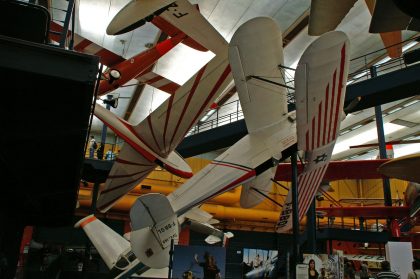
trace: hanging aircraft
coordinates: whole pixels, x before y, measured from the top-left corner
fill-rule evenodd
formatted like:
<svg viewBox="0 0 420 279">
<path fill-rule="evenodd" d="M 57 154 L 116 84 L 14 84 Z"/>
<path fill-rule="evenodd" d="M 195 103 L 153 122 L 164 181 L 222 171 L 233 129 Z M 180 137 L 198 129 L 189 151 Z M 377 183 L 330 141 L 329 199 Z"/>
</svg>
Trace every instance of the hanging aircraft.
<svg viewBox="0 0 420 279">
<path fill-rule="evenodd" d="M 229 46 L 229 58 L 249 134 L 243 138 L 167 197 L 159 194 L 149 194 L 139 197 L 130 210 L 130 217 L 132 226 L 131 243 L 133 252 L 142 263 L 153 268 L 157 268 L 168 262 L 170 241 L 178 237 L 178 229 L 177 216 L 181 215 L 204 201 L 242 184 L 241 205 L 245 207 L 253 207 L 264 199 L 250 194 L 251 187 L 262 190 L 270 187 L 277 163 L 289 156 L 296 148 L 296 142 L 306 153 L 307 162 L 304 173 L 299 177 L 305 197 L 301 197 L 299 206 L 302 217 L 307 211 L 307 199 L 312 200 L 328 164 L 343 114 L 342 110 L 344 98 L 348 64 L 348 38 L 343 32 L 331 32 L 321 37 L 308 47 L 299 64 L 295 81 L 297 112 L 288 113 L 287 108 L 287 97 L 282 73 L 278 66 L 283 64 L 281 32 L 275 21 L 269 18 L 254 18 L 242 25 L 235 33 Z M 289 208 L 281 214 L 283 228 L 289 229 Z M 296 133 L 296 116 L 298 133 Z"/>
<path fill-rule="evenodd" d="M 190 37 L 196 42 L 203 46 L 217 55 L 226 51 L 227 44 L 220 44 L 220 41 L 214 39 L 213 34 L 217 32 L 207 21 L 204 17 L 197 17 L 197 8 L 187 0 L 180 0 L 176 1 L 166 0 L 148 0 L 142 1 L 132 0 L 117 13 L 108 25 L 106 32 L 110 35 L 116 35 L 125 33 L 133 30 L 143 25 L 148 21 L 152 21 L 157 15 L 183 32 Z"/>
<path fill-rule="evenodd" d="M 158 165 L 172 173 L 181 177 L 188 178 L 192 176 L 191 169 L 174 150 L 188 132 L 203 116 L 206 110 L 227 87 L 232 79 L 227 58 L 227 47 L 224 52 L 220 52 L 206 65 L 198 71 L 196 75 L 179 88 L 158 108 L 154 111 L 143 121 L 137 125 L 133 125 L 119 118 L 111 112 L 100 106 L 96 106 L 95 115 L 100 119 L 126 142 L 112 168 L 104 189 L 100 194 L 97 205 L 101 212 L 107 211 L 115 202 L 132 189 Z M 212 44 L 226 45 L 224 38 L 207 23 L 207 28 L 200 31 L 206 31 L 206 35 L 213 38 Z M 202 15 L 194 8 L 195 18 L 203 19 Z"/>
<path fill-rule="evenodd" d="M 416 31 L 420 31 L 420 21 L 406 14 L 398 8 L 397 2 L 407 2 L 409 1 L 389 0 L 365 0 L 367 6 L 372 16 L 369 32 L 374 33 L 380 33 L 384 45 L 387 49 L 389 57 L 394 58 L 400 57 L 402 53 L 402 36 L 401 31 L 406 29 Z M 353 6 L 357 0 L 344 0 L 340 1 L 328 0 L 312 0 L 311 4 L 308 33 L 310 35 L 320 35 L 324 33 L 335 29 Z"/>
<path fill-rule="evenodd" d="M 80 52 L 99 56 L 102 64 L 107 66 L 107 70 L 103 73 L 104 78 L 100 82 L 98 93 L 100 97 L 122 86 L 132 79 L 136 79 L 142 84 L 148 84 L 167 93 L 172 94 L 181 86 L 157 74 L 152 71 L 153 65 L 164 55 L 168 52 L 180 42 L 190 47 L 200 51 L 206 51 L 208 50 L 187 36 L 181 31 L 160 17 L 155 17 L 151 22 L 171 37 L 159 43 L 155 46 L 129 59 L 126 59 L 74 33 L 74 50 Z M 51 40 L 56 41 L 60 39 L 58 35 L 62 30 L 62 26 L 52 21 L 49 28 L 56 33 L 51 33 Z M 70 39 L 71 34 L 72 35 L 70 31 L 67 35 Z"/>
</svg>

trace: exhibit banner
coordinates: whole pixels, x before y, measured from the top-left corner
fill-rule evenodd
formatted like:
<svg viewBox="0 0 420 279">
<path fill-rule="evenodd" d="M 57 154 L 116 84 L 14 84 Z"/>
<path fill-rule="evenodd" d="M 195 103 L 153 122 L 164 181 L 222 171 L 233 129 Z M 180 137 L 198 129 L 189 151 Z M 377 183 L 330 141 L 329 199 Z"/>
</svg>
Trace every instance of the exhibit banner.
<svg viewBox="0 0 420 279">
<path fill-rule="evenodd" d="M 174 249 L 173 259 L 172 278 L 177 279 L 209 278 L 210 279 L 220 279 L 225 278 L 225 270 L 226 252 L 224 247 L 206 246 L 184 246 L 176 245 Z"/>
<path fill-rule="evenodd" d="M 253 249 L 244 248 L 243 253 L 243 278 L 251 279 L 266 278 L 277 278 L 279 273 L 278 252 L 277 250 L 273 250 Z"/>
<path fill-rule="evenodd" d="M 303 264 L 307 264 L 307 268 L 308 276 L 312 278 L 319 278 L 340 279 L 340 260 L 338 255 L 318 254 L 319 255 L 313 254 L 304 254 L 304 259 Z"/>
</svg>

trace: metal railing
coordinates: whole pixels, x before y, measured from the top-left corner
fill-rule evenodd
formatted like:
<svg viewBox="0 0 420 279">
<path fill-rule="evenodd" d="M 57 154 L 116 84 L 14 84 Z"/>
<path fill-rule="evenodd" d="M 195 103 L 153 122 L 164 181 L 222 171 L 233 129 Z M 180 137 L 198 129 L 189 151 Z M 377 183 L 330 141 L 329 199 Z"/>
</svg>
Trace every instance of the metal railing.
<svg viewBox="0 0 420 279">
<path fill-rule="evenodd" d="M 243 113 L 238 99 L 237 100 L 223 105 L 218 108 L 207 111 L 205 115 L 211 115 L 207 120 L 201 121 L 191 129 L 187 136 L 189 136 L 234 122 L 243 119 Z M 370 67 L 375 67 L 377 72 L 377 76 L 379 76 L 394 71 L 402 69 L 407 67 L 402 57 L 394 59 L 391 59 L 385 62 L 371 66 L 366 63 L 363 68 L 349 74 L 347 85 L 348 85 L 367 80 L 371 78 Z M 294 95 L 294 91 L 287 88 L 288 102 L 290 104 L 295 102 Z M 285 82 L 289 87 L 294 87 L 294 80 L 289 77 L 284 76 Z M 357 59 L 365 59 L 365 57 L 361 57 L 351 61 L 355 64 Z M 225 109 L 230 105 L 231 110 Z"/>
</svg>

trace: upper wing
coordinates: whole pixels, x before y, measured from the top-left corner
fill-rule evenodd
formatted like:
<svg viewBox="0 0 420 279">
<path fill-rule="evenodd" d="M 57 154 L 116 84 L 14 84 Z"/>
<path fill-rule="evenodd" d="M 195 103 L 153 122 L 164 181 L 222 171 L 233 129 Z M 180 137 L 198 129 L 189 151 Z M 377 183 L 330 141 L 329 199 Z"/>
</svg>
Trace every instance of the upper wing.
<svg viewBox="0 0 420 279">
<path fill-rule="evenodd" d="M 147 143 L 156 153 L 164 157 L 174 150 L 182 140 L 187 132 L 201 119 L 207 109 L 228 85 L 231 79 L 230 68 L 228 64 L 226 51 L 215 57 L 196 74 L 181 87 L 143 121 L 138 125 L 134 127 L 135 132 L 141 136 L 143 141 Z"/>
<path fill-rule="evenodd" d="M 308 32 L 309 35 L 316 36 L 320 35 L 326 32 L 334 30 L 346 15 L 353 6 L 357 0 L 338 0 L 340 1 L 332 0 L 312 0 L 311 3 Z"/>
<path fill-rule="evenodd" d="M 172 25 L 183 32 L 188 36 L 205 48 L 217 54 L 225 51 L 227 44 L 225 40 L 188 0 L 169 1 L 167 0 L 141 0 L 143 1 L 133 0 L 120 10 L 107 27 L 107 34 L 114 35 L 128 32 L 144 24 L 146 20 L 158 15 Z"/>
<path fill-rule="evenodd" d="M 284 85 L 284 77 L 279 66 L 284 64 L 283 59 L 283 46 L 281 31 L 278 25 L 273 19 L 266 17 L 261 17 L 252 19 L 240 26 L 233 36 L 229 46 L 229 60 L 232 68 L 232 72 L 249 134 L 278 122 L 287 112 L 287 95 L 286 88 L 280 85 Z"/>
<path fill-rule="evenodd" d="M 316 40 L 306 49 L 299 62 L 296 72 L 295 83 L 298 148 L 306 151 L 305 158 L 307 163 L 303 172 L 298 176 L 298 200 L 299 220 L 305 215 L 313 199 L 328 166 L 339 130 L 339 126 L 343 115 L 342 109 L 344 101 L 349 60 L 349 40 L 343 32 L 334 31 L 327 33 Z M 291 206 L 292 198 L 289 190 L 278 224 L 278 231 L 283 232 L 290 229 L 292 225 Z"/>
<path fill-rule="evenodd" d="M 106 181 L 104 190 L 100 194 L 97 204 L 97 208 L 102 212 L 106 211 L 121 198 L 152 172 L 157 165 L 151 162 L 145 158 L 128 144 L 124 144 L 116 160 Z"/>
</svg>

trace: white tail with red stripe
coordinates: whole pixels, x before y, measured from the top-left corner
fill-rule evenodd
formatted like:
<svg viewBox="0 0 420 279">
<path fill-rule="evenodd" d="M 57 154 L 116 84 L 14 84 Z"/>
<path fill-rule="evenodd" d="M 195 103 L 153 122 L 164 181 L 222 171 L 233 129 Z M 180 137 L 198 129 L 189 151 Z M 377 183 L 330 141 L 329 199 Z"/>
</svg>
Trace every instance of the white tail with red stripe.
<svg viewBox="0 0 420 279">
<path fill-rule="evenodd" d="M 349 40 L 343 32 L 334 31 L 325 34 L 312 43 L 306 50 L 300 60 L 296 72 L 295 83 L 298 148 L 305 151 L 305 158 L 306 164 L 303 172 L 298 176 L 298 201 L 299 219 L 303 218 L 311 204 L 329 163 L 339 130 L 340 123 L 344 115 L 343 110 L 349 59 Z M 284 232 L 292 228 L 292 218 L 291 191 L 289 191 L 278 224 L 278 232 Z"/>
</svg>

